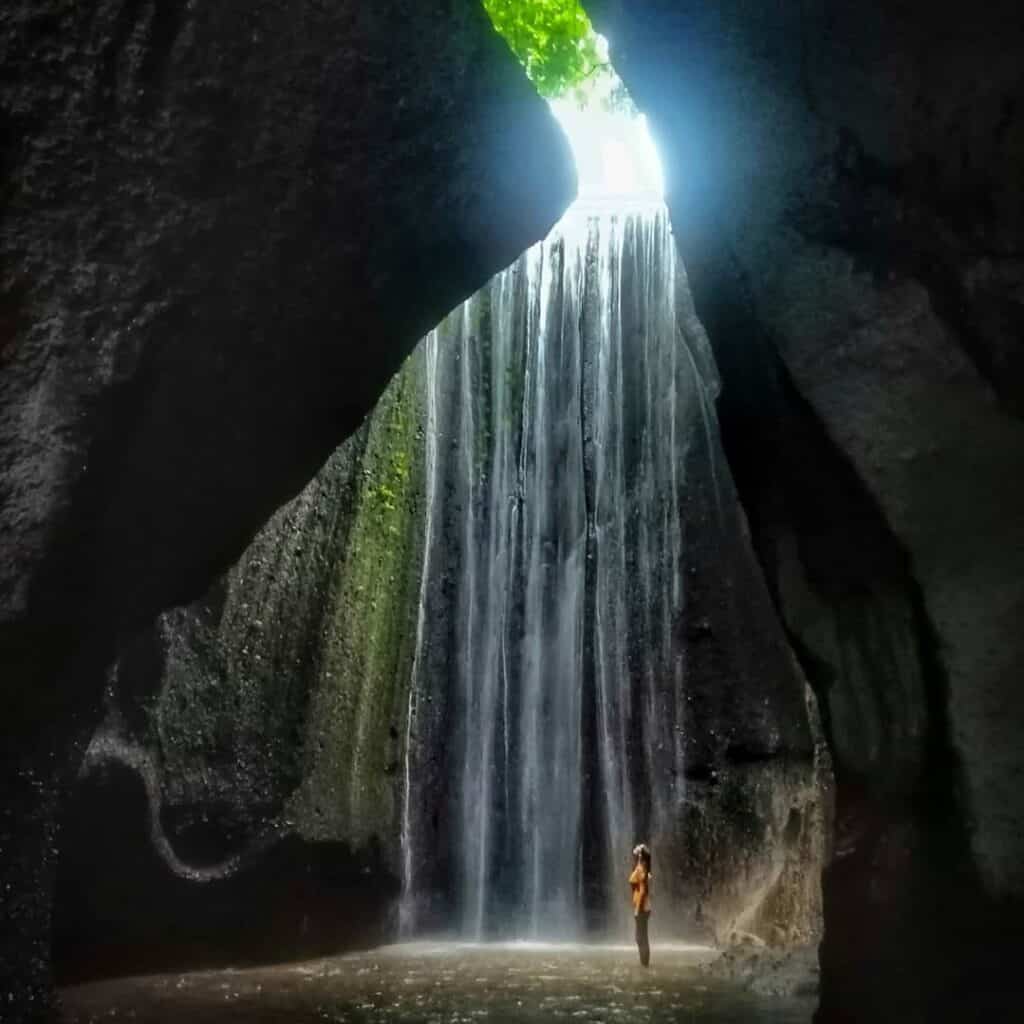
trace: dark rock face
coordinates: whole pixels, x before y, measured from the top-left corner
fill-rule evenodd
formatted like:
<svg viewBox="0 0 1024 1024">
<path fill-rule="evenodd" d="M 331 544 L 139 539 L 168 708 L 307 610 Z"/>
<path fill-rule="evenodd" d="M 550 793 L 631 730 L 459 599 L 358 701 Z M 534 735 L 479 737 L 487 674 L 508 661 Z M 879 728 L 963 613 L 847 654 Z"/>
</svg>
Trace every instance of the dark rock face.
<svg viewBox="0 0 1024 1024">
<path fill-rule="evenodd" d="M 421 359 L 417 353 L 399 372 L 361 428 L 337 450 L 305 489 L 271 518 L 229 572 L 195 603 L 165 612 L 123 647 L 108 677 L 105 719 L 89 743 L 66 816 L 54 913 L 55 964 L 59 983 L 132 971 L 295 959 L 382 941 L 395 934 L 401 870 L 399 844 L 405 727 L 419 582 L 422 500 Z"/>
<path fill-rule="evenodd" d="M 678 870 L 686 900 L 716 943 L 728 944 L 736 933 L 755 936 L 773 946 L 807 943 L 819 938 L 822 909 L 818 870 L 826 862 L 833 809 L 832 774 L 816 701 L 789 646 L 755 556 L 732 474 L 716 432 L 691 450 L 687 467 L 686 643 L 688 720 L 687 809 L 678 826 L 678 844 L 683 856 Z"/>
<path fill-rule="evenodd" d="M 4 212 L 5 315 L 4 420 L 5 482 L 4 621 L 60 623 L 89 599 L 96 619 L 131 626 L 167 603 L 199 592 L 283 499 L 297 492 L 339 440 L 358 425 L 420 333 L 549 225 L 571 193 L 564 142 L 474 4 L 457 14 L 427 5 L 320 8 L 198 9 L 175 3 L 158 15 L 132 4 L 68 5 L 25 3 L 4 14 L 10 85 L 4 95 L 9 164 Z M 511 154 L 532 153 L 512 174 Z"/>
<path fill-rule="evenodd" d="M 737 1 L 720 4 L 601 3 L 590 5 L 611 38 L 615 65 L 651 122 L 669 172 L 672 219 L 724 382 L 719 408 L 726 451 L 777 606 L 821 702 L 837 776 L 836 857 L 826 874 L 821 1020 L 963 1019 L 966 1012 L 1004 1019 L 1014 978 L 1005 958 L 1021 945 L 1019 905 L 1024 892 L 1024 804 L 1021 795 L 1024 640 L 1017 625 L 1024 609 L 1024 428 L 1021 419 L 1024 212 L 1019 185 L 1024 169 L 1023 17 L 1017 4 L 842 3 L 772 6 Z"/>
<path fill-rule="evenodd" d="M 63 855 L 57 884 L 53 962 L 62 985 L 109 974 L 120 976 L 178 968 L 272 962 L 331 953 L 357 944 L 375 945 L 387 936 L 388 909 L 398 893 L 397 879 L 379 866 L 372 850 L 357 851 L 345 842 L 308 841 L 295 832 L 249 846 L 226 864 L 187 871 L 170 871 L 160 844 L 153 841 L 149 817 L 152 806 L 141 776 L 122 760 L 112 760 L 93 769 L 77 790 L 62 832 Z"/>
<path fill-rule="evenodd" d="M 105 670 L 117 645 L 162 608 L 200 593 L 238 554 L 275 507 L 300 489 L 339 441 L 356 427 L 420 333 L 549 227 L 571 196 L 572 175 L 564 141 L 477 4 L 216 4 L 20 0 L 0 12 L 5 71 L 0 91 L 2 233 L 0 237 L 0 464 L 3 470 L 0 550 L 0 661 L 6 701 L 2 742 L 5 785 L 0 888 L 4 895 L 3 988 L 19 1014 L 46 986 L 45 940 L 54 843 L 50 807 L 76 760 L 74 747 L 94 726 Z"/>
</svg>

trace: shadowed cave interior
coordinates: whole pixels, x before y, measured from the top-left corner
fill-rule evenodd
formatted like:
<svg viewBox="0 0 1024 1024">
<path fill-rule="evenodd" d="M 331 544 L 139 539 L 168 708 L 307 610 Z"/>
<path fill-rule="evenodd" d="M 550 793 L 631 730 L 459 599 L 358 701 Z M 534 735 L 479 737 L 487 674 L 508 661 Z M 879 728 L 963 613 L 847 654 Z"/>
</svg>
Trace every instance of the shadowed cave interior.
<svg viewBox="0 0 1024 1024">
<path fill-rule="evenodd" d="M 282 945 L 309 955 L 394 938 L 469 941 L 608 941 L 630 935 L 630 904 L 622 895 L 633 841 L 645 837 L 658 852 L 656 940 L 808 946 L 820 932 L 820 889 L 830 777 L 813 696 L 785 651 L 742 533 L 713 411 L 719 378 L 672 239 L 658 158 L 641 115 L 592 99 L 555 104 L 576 163 L 578 198 L 550 233 L 451 313 L 419 343 L 358 432 L 333 455 L 312 483 L 265 526 L 237 565 L 201 601 L 161 616 L 110 674 L 106 716 L 86 748 L 57 878 L 54 923 L 56 969 L 64 980 L 281 958 Z M 720 701 L 741 664 L 757 655 L 764 710 L 742 725 L 698 708 L 704 690 Z M 687 600 L 702 557 L 728 597 L 715 629 Z M 763 764 L 709 766 L 699 736 L 727 734 L 730 762 L 762 754 Z M 702 673 L 692 647 L 721 645 L 725 669 Z M 776 731 L 790 737 L 784 754 L 773 749 Z"/>
<path fill-rule="evenodd" d="M 0 831 L 1 993 L 11 1020 L 437 1020 L 550 1017 L 847 1022 L 1017 1019 L 1022 870 L 1020 616 L 1024 611 L 1024 448 L 1020 418 L 1024 136 L 1023 15 L 1008 2 L 969 15 L 954 4 L 785 5 L 619 2 L 577 4 L 268 4 L 261 8 L 30 1 L 1 17 L 10 70 L 2 90 L 2 561 L 5 803 Z M 637 965 L 627 878 L 633 844 L 653 847 L 652 968 Z"/>
</svg>

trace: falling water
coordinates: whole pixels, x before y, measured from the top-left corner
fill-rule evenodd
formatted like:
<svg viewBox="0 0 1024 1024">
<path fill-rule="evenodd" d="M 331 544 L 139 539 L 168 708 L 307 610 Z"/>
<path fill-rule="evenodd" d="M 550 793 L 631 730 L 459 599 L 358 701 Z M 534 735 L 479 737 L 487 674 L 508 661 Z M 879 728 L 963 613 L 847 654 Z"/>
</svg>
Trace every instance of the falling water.
<svg viewBox="0 0 1024 1024">
<path fill-rule="evenodd" d="M 644 203 L 614 210 L 577 203 L 553 233 L 461 306 L 430 337 L 424 384 L 428 397 L 427 536 L 413 701 L 432 693 L 445 707 L 443 728 L 410 714 L 410 741 L 447 765 L 446 859 L 450 902 L 464 936 L 571 937 L 598 921 L 612 924 L 624 861 L 633 842 L 669 830 L 682 802 L 685 656 L 678 626 L 684 607 L 682 502 L 688 445 L 703 435 L 707 389 L 714 386 L 703 338 L 681 328 L 685 282 L 662 205 Z M 419 772 L 408 771 L 405 812 L 406 904 L 417 897 L 411 852 L 429 859 L 425 810 L 432 797 Z"/>
<path fill-rule="evenodd" d="M 417 611 L 415 643 L 407 709 L 402 816 L 402 893 L 399 928 L 402 934 L 411 933 L 415 929 L 416 853 L 412 842 L 413 754 L 413 732 L 418 710 L 417 700 L 422 694 L 419 681 L 424 641 L 427 606 L 426 587 L 432 568 L 431 558 L 434 542 L 434 516 L 436 499 L 437 427 L 436 391 L 435 387 L 438 343 L 437 332 L 433 331 L 421 341 L 420 349 L 425 365 L 424 377 L 427 384 L 425 405 L 426 419 L 424 432 L 425 476 L 426 487 L 423 538 L 423 560 L 421 570 L 421 585 Z"/>
</svg>

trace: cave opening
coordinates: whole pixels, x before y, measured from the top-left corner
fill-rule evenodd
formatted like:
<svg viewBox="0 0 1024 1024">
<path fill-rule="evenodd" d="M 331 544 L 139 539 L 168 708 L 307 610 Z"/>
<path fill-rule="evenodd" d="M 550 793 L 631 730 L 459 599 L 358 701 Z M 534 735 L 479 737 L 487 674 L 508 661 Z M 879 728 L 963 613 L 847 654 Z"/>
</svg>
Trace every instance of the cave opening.
<svg viewBox="0 0 1024 1024">
<path fill-rule="evenodd" d="M 557 1016 L 758 1019 L 765 1005 L 700 1006 L 703 983 L 662 941 L 670 933 L 714 942 L 738 984 L 777 984 L 776 955 L 818 949 L 818 1022 L 1017 1020 L 1023 940 L 1024 508 L 1021 329 L 1024 320 L 1024 7 L 1018 1 L 752 4 L 743 0 L 589 0 L 586 7 L 659 143 L 674 241 L 714 354 L 721 391 L 695 431 L 684 420 L 693 395 L 678 387 L 674 439 L 667 381 L 681 369 L 636 327 L 673 250 L 649 207 L 623 199 L 621 146 L 595 147 L 623 209 L 561 220 L 576 187 L 565 139 L 544 100 L 610 76 L 609 59 L 577 0 L 23 1 L 0 14 L 0 676 L 5 694 L 0 726 L 0 1017 L 13 1020 L 469 1018 L 481 990 L 492 1020 Z M 601 939 L 628 931 L 628 894 L 616 860 L 639 837 L 655 846 L 652 972 Z M 701 329 L 677 292 L 684 357 Z M 671 460 L 684 484 L 678 510 L 659 468 Z M 679 595 L 666 588 L 665 550 L 678 559 Z M 425 1011 L 451 981 L 459 1005 Z M 610 477 L 628 500 L 606 514 Z M 440 942 L 381 949 L 403 934 Z M 767 1016 L 807 1020 L 809 1003 Z M 68 986 L 117 975 L 114 988 Z"/>
</svg>

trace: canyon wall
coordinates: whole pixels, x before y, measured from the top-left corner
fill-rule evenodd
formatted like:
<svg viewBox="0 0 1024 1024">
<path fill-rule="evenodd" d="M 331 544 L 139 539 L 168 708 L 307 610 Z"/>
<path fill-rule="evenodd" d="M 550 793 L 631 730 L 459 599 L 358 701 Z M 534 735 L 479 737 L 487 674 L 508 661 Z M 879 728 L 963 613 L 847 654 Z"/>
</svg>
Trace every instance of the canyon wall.
<svg viewBox="0 0 1024 1024">
<path fill-rule="evenodd" d="M 957 1019 L 980 1012 L 1003 1020 L 1014 999 L 1014 952 L 1019 949 L 1024 831 L 1020 618 L 1024 607 L 1024 426 L 1021 422 L 1021 330 L 1024 323 L 1021 180 L 1024 164 L 1024 87 L 1019 68 L 1024 21 L 1018 4 L 998 2 L 971 9 L 953 3 L 630 3 L 611 0 L 587 5 L 611 40 L 615 65 L 650 121 L 667 167 L 673 223 L 724 383 L 719 405 L 723 441 L 776 606 L 819 698 L 837 773 L 836 857 L 826 873 L 822 1020 Z"/>
<path fill-rule="evenodd" d="M 340 441 L 355 429 L 421 334 L 549 228 L 574 193 L 571 158 L 554 122 L 476 3 L 223 3 L 19 0 L 0 11 L 5 73 L 0 88 L 0 266 L 0 502 L 0 672 L 6 700 L 1 740 L 4 795 L 0 825 L 1 983 L 13 1018 L 45 1015 L 49 988 L 48 946 L 58 804 L 100 716 L 108 667 L 162 608 L 197 597 L 234 561 L 277 506 L 300 491 Z"/>
</svg>

